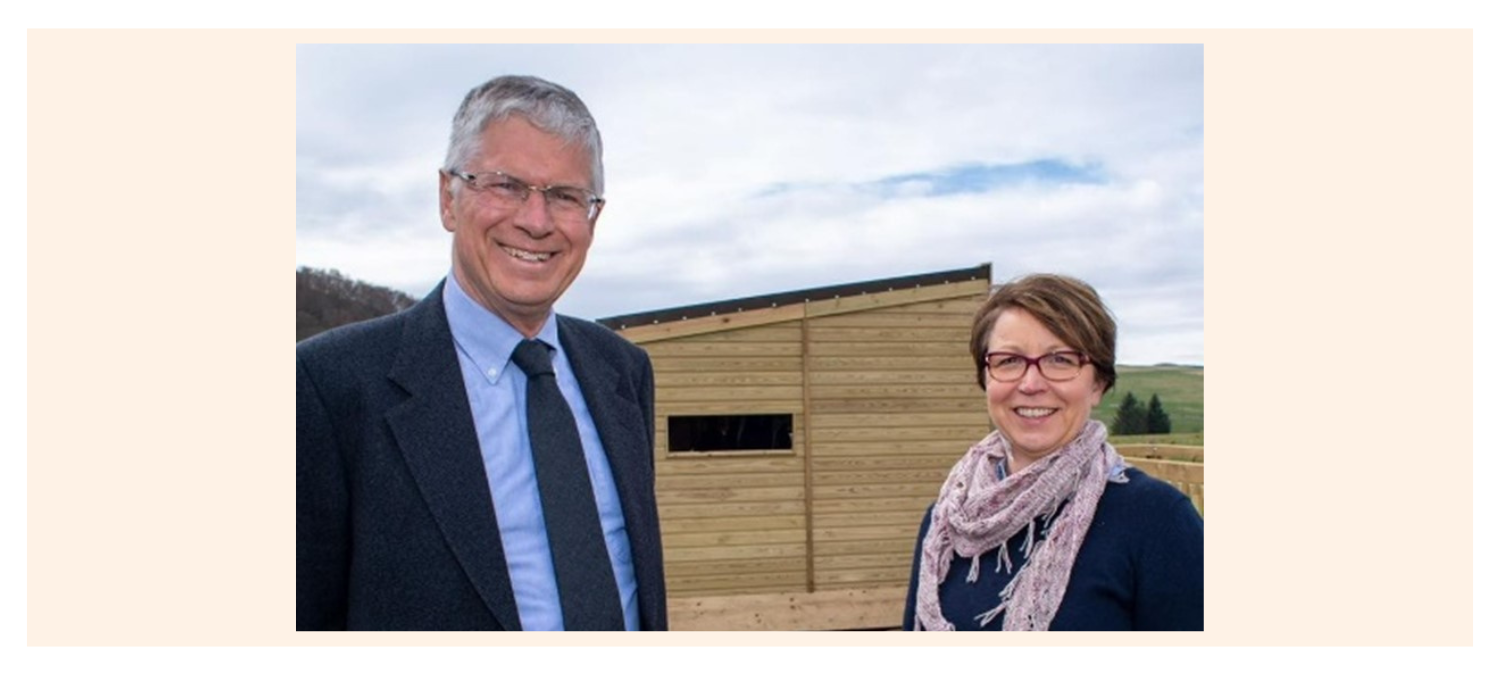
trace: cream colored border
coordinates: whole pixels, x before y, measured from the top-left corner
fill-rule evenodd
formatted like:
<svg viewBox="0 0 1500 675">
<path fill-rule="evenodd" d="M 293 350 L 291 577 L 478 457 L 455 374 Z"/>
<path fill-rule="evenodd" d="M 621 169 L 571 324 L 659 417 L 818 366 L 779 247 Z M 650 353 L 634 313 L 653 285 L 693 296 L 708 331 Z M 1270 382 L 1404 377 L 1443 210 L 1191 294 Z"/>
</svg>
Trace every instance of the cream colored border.
<svg viewBox="0 0 1500 675">
<path fill-rule="evenodd" d="M 28 256 L 27 639 L 31 645 L 597 644 L 951 645 L 955 644 L 1464 645 L 1472 643 L 1472 375 L 1439 359 L 1422 361 L 1419 373 L 1391 371 L 1389 353 L 1472 353 L 1472 32 L 1442 32 L 783 32 L 711 31 L 675 32 L 62 32 L 28 31 Z M 669 634 L 665 635 L 310 635 L 294 633 L 293 400 L 285 362 L 294 205 L 294 44 L 338 41 L 1047 42 L 1200 42 L 1206 44 L 1206 297 L 1213 376 L 1206 384 L 1214 436 L 1213 520 L 1208 541 L 1208 631 L 1192 635 Z M 79 167 L 107 168 L 109 180 L 77 181 Z"/>
</svg>

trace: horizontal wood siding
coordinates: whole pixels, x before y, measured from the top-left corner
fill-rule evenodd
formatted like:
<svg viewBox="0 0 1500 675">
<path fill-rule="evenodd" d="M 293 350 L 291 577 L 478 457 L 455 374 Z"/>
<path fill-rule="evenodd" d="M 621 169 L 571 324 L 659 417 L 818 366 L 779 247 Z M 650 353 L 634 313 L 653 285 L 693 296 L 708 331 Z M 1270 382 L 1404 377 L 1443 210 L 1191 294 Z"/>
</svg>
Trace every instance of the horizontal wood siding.
<svg viewBox="0 0 1500 675">
<path fill-rule="evenodd" d="M 767 323 L 750 320 L 700 322 L 683 331 L 675 324 L 645 327 L 635 333 L 652 338 L 640 344 L 651 356 L 656 375 L 656 491 L 662 522 L 664 555 L 669 596 L 674 598 L 803 591 L 808 590 L 806 487 L 802 449 L 805 444 L 801 331 L 798 321 Z M 668 454 L 668 417 L 672 415 L 771 414 L 793 414 L 793 450 Z"/>
<path fill-rule="evenodd" d="M 923 513 L 959 455 L 990 429 L 983 393 L 977 386 L 967 347 L 973 314 L 988 288 L 978 284 L 964 298 L 940 298 L 892 306 L 870 299 L 853 299 L 845 305 L 864 303 L 864 309 L 809 318 L 809 445 L 811 474 L 813 590 L 821 592 L 843 589 L 904 588 L 909 578 L 915 537 Z M 918 288 L 912 295 L 936 291 Z"/>
<path fill-rule="evenodd" d="M 865 592 L 879 588 L 883 604 L 904 593 L 916 531 L 923 512 L 958 455 L 989 430 L 983 394 L 976 385 L 967 346 L 971 316 L 988 291 L 988 281 L 980 280 L 867 294 L 729 314 L 625 328 L 618 332 L 649 351 L 656 376 L 657 493 L 670 598 L 682 600 L 779 594 L 824 598 L 823 593 Z M 673 415 L 792 414 L 793 450 L 668 454 L 668 419 Z"/>
</svg>

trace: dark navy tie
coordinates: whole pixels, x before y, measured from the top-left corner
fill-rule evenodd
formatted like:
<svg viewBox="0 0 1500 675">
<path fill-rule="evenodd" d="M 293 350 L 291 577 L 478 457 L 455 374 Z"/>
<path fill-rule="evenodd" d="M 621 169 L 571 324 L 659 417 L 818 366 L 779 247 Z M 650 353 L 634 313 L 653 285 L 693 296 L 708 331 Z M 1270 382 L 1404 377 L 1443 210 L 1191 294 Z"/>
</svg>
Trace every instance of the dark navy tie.
<svg viewBox="0 0 1500 675">
<path fill-rule="evenodd" d="M 524 340 L 517 346 L 511 358 L 528 377 L 526 405 L 530 444 L 559 593 L 565 630 L 624 630 L 623 613 L 576 421 L 558 386 L 551 362 L 550 347 L 537 340 Z"/>
</svg>

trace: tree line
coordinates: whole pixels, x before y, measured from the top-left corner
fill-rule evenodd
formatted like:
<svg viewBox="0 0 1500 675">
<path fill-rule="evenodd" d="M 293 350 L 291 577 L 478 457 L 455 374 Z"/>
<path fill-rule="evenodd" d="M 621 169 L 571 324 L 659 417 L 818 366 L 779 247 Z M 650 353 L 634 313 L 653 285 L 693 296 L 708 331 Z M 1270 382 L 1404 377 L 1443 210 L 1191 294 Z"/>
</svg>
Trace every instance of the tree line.
<svg viewBox="0 0 1500 675">
<path fill-rule="evenodd" d="M 337 326 L 387 315 L 411 306 L 417 302 L 413 297 L 399 291 L 362 282 L 345 276 L 336 270 L 324 270 L 298 266 L 296 303 L 297 317 L 297 342 Z"/>
<path fill-rule="evenodd" d="M 1164 434 L 1172 432 L 1170 418 L 1162 406 L 1159 398 L 1154 392 L 1147 405 L 1143 407 L 1133 393 L 1127 391 L 1117 411 L 1110 433 L 1117 436 L 1151 434 Z"/>
</svg>

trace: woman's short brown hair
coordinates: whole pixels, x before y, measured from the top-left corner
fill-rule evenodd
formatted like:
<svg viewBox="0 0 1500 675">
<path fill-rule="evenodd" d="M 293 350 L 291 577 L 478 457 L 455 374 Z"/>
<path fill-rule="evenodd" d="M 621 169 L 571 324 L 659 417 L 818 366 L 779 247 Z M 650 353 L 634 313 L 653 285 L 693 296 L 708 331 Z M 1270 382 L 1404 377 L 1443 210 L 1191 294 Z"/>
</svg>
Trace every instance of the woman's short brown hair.
<svg viewBox="0 0 1500 675">
<path fill-rule="evenodd" d="M 997 286 L 975 315 L 970 346 L 976 369 L 977 381 L 982 390 L 986 384 L 986 365 L 985 360 L 990 334 L 998 317 L 1007 309 L 1016 308 L 1024 310 L 1036 318 L 1051 332 L 1071 347 L 1084 353 L 1095 367 L 1098 380 L 1107 393 L 1116 381 L 1115 360 L 1116 323 L 1094 289 L 1086 283 L 1075 278 L 1052 274 L 1035 274 L 1016 279 Z"/>
</svg>

